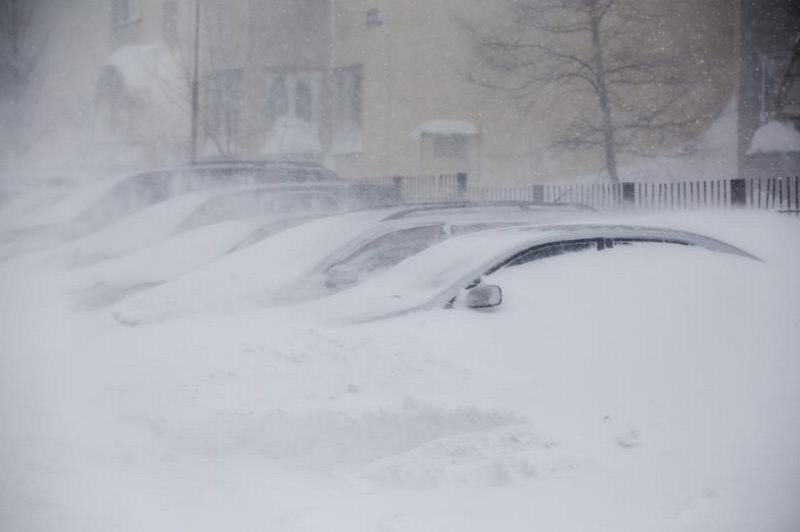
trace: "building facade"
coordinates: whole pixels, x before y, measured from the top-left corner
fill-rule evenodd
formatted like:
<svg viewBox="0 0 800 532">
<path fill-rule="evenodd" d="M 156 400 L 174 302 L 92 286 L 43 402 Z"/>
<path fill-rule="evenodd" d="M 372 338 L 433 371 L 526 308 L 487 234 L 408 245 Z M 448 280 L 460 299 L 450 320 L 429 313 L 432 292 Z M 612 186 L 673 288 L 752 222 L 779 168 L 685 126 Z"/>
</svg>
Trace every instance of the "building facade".
<svg viewBox="0 0 800 532">
<path fill-rule="evenodd" d="M 743 0 L 741 11 L 741 63 L 739 85 L 739 125 L 738 148 L 740 175 L 745 178 L 770 177 L 792 177 L 800 174 L 800 2 L 793 0 Z"/>
<path fill-rule="evenodd" d="M 84 130 L 91 121 L 91 140 L 121 166 L 160 166 L 188 161 L 195 30 L 199 36 L 198 62 L 200 92 L 198 152 L 201 158 L 294 159 L 317 161 L 348 177 L 468 172 L 473 183 L 503 184 L 567 180 L 595 174 L 602 165 L 599 153 L 552 150 L 552 137 L 565 113 L 575 112 L 571 104 L 524 107 L 502 94 L 475 83 L 469 76 L 475 67 L 475 46 L 467 27 L 502 25 L 498 9 L 483 0 L 75 0 L 55 3 L 64 27 L 69 19 L 77 22 L 69 29 L 77 42 L 92 41 L 91 53 L 70 48 L 70 58 L 80 56 L 80 71 L 73 70 L 68 93 L 83 102 Z M 719 112 L 734 94 L 736 13 L 726 0 L 709 0 L 700 11 L 713 13 L 705 24 L 706 31 L 687 35 L 683 29 L 696 13 L 680 10 L 666 23 L 677 46 L 690 41 L 717 70 L 697 87 Z M 705 115 L 696 126 L 698 133 L 714 119 Z M 77 25 L 81 13 L 92 13 Z M 681 0 L 683 7 L 698 4 Z"/>
</svg>

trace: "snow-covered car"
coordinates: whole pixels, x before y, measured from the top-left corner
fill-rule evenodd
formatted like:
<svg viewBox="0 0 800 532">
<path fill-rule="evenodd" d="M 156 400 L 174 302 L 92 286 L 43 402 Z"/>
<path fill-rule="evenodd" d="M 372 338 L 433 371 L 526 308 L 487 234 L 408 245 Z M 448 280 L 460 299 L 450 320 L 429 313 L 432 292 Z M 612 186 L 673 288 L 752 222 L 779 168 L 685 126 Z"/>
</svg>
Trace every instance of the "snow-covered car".
<svg viewBox="0 0 800 532">
<path fill-rule="evenodd" d="M 294 187 L 311 188 L 318 186 L 340 188 L 345 181 L 324 167 L 312 163 L 290 162 L 241 162 L 230 161 L 226 162 L 211 162 L 182 167 L 158 169 L 110 180 L 111 184 L 102 196 L 79 215 L 83 220 L 107 223 L 141 209 L 183 194 L 202 191 L 262 186 L 269 187 Z M 105 186 L 101 183 L 92 187 L 99 189 Z"/>
<path fill-rule="evenodd" d="M 321 297 L 355 285 L 438 243 L 458 235 L 523 224 L 551 223 L 592 212 L 579 205 L 536 204 L 513 202 L 466 202 L 367 210 L 327 217 L 300 225 L 270 236 L 269 227 L 257 231 L 234 247 L 235 252 L 172 282 L 142 294 L 123 304 L 134 314 L 151 306 L 160 315 L 244 305 L 257 301 L 261 304 L 286 304 Z M 187 295 L 185 287 L 198 286 Z"/>
<path fill-rule="evenodd" d="M 518 225 L 551 223 L 557 220 L 570 219 L 592 211 L 580 205 L 552 204 L 538 204 L 522 202 L 466 202 L 462 203 L 428 205 L 409 207 L 390 214 L 352 238 L 333 252 L 319 261 L 300 286 L 289 287 L 285 292 L 296 298 L 306 295 L 312 297 L 349 287 L 389 269 L 404 260 L 438 243 L 456 236 Z"/>
<path fill-rule="evenodd" d="M 796 334 L 800 227 L 792 218 L 733 212 L 648 216 L 597 217 L 581 229 L 510 229 L 464 235 L 442 242 L 349 290 L 292 307 L 264 308 L 257 291 L 236 294 L 254 305 L 235 314 L 193 309 L 168 322 L 120 328 L 105 313 L 67 313 L 47 284 L 50 268 L 7 269 L 2 274 L 4 363 L 19 369 L 0 372 L 1 391 L 18 400 L 0 401 L 8 442 L 18 447 L 2 479 L 29 478 L 31 493 L 54 502 L 69 493 L 94 519 L 99 493 L 108 491 L 107 479 L 119 477 L 107 515 L 122 527 L 138 518 L 155 529 L 176 517 L 194 526 L 199 518 L 223 527 L 239 516 L 255 516 L 279 530 L 372 529 L 431 530 L 489 530 L 501 521 L 517 532 L 534 524 L 566 530 L 648 530 L 652 523 L 664 530 L 793 530 L 797 509 L 800 432 L 794 430 L 800 391 Z M 547 236 L 592 238 L 595 246 L 503 268 L 482 277 L 505 291 L 502 305 L 486 312 L 424 305 L 441 292 L 421 286 L 422 276 L 436 282 L 435 271 L 465 281 L 512 256 L 515 249 Z M 194 294 L 231 286 L 225 270 L 215 270 L 203 283 L 172 284 L 171 296 L 188 302 Z M 251 253 L 294 228 L 227 257 L 248 257 L 254 272 L 284 258 Z M 621 227 L 658 227 L 627 245 Z M 18 497 L 7 508 L 61 508 Z M 379 301 L 415 287 L 418 293 L 395 306 Z M 343 230 L 342 218 L 333 216 L 326 237 Z M 600 237 L 586 226 L 613 228 L 617 233 Z M 719 240 L 762 259 L 756 260 L 715 242 Z M 75 489 L 76 471 L 93 474 Z M 449 257 L 462 269 L 454 277 L 447 268 Z M 39 424 L 36 412 L 53 417 L 51 424 Z M 365 517 L 365 496 L 377 509 Z M 314 246 L 308 240 L 298 242 L 294 251 Z M 696 244 L 669 243 L 678 236 Z M 604 238 L 617 238 L 610 249 Z"/>
<path fill-rule="evenodd" d="M 344 308 L 363 319 L 391 316 L 418 310 L 464 306 L 472 308 L 489 308 L 499 306 L 507 289 L 494 281 L 505 270 L 548 258 L 571 253 L 610 250 L 638 245 L 653 246 L 689 247 L 751 259 L 758 259 L 749 252 L 717 239 L 696 233 L 665 227 L 654 227 L 626 224 L 574 223 L 549 225 L 522 225 L 468 234 L 439 243 L 398 264 L 392 269 L 357 287 L 328 298 L 320 307 Z"/>
<path fill-rule="evenodd" d="M 109 195 L 109 200 L 100 202 L 84 213 L 85 218 L 105 221 L 180 195 L 198 191 L 254 187 L 272 188 L 277 192 L 314 192 L 325 193 L 335 196 L 339 202 L 347 204 L 350 208 L 368 206 L 370 202 L 389 203 L 395 199 L 388 187 L 364 185 L 345 180 L 323 166 L 313 163 L 289 161 L 211 161 L 180 168 L 155 170 L 134 175 L 115 185 Z"/>
<path fill-rule="evenodd" d="M 94 231 L 62 244 L 18 259 L 31 264 L 43 259 L 52 265 L 65 265 L 79 268 L 64 280 L 80 306 L 92 308 L 109 304 L 126 295 L 163 283 L 225 255 L 240 243 L 257 235 L 262 238 L 315 218 L 341 212 L 346 208 L 339 195 L 321 190 L 275 188 L 267 186 L 242 186 L 192 192 L 159 202 Z"/>
<path fill-rule="evenodd" d="M 239 244 L 254 237 L 263 238 L 304 222 L 342 211 L 343 207 L 335 195 L 319 191 L 283 191 L 262 187 L 239 187 L 220 191 L 204 191 L 186 194 L 154 205 L 106 227 L 65 244 L 44 254 L 51 264 L 57 262 L 79 267 L 72 276 L 75 294 L 81 306 L 92 308 L 109 304 L 127 295 L 165 282 L 226 255 Z"/>
<path fill-rule="evenodd" d="M 105 260 L 158 243 L 180 233 L 223 222 L 242 221 L 242 232 L 227 243 L 229 249 L 256 232 L 263 234 L 325 214 L 341 212 L 345 209 L 336 196 L 323 191 L 287 190 L 258 186 L 239 187 L 199 191 L 180 195 L 157 203 L 44 253 L 50 258 L 64 260 L 73 265 L 86 264 Z"/>
<path fill-rule="evenodd" d="M 14 211 L 0 214 L 2 259 L 41 249 L 100 230 L 137 212 L 170 200 L 193 194 L 197 197 L 204 193 L 211 197 L 225 191 L 261 191 L 248 199 L 245 193 L 229 196 L 227 208 L 223 198 L 207 206 L 197 217 L 208 216 L 212 210 L 220 211 L 220 216 L 230 216 L 236 208 L 244 210 L 258 208 L 259 197 L 271 194 L 283 194 L 284 206 L 272 203 L 272 210 L 307 210 L 310 202 L 319 205 L 335 203 L 339 210 L 397 203 L 396 191 L 389 187 L 362 184 L 346 181 L 322 166 L 312 163 L 281 161 L 241 162 L 227 161 L 205 163 L 179 168 L 154 170 L 131 175 L 110 177 L 85 187 L 55 203 L 21 213 Z"/>
</svg>

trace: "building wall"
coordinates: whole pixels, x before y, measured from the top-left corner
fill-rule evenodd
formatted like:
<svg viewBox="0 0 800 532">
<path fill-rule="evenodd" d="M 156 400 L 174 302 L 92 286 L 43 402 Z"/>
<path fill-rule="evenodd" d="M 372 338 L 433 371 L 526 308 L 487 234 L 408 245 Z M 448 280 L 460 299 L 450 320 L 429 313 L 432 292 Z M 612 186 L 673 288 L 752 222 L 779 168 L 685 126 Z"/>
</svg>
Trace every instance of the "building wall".
<svg viewBox="0 0 800 532">
<path fill-rule="evenodd" d="M 794 0 L 741 0 L 741 23 L 739 97 L 739 127 L 738 148 L 740 176 L 745 178 L 794 176 L 800 173 L 800 152 L 760 154 L 749 153 L 753 137 L 759 128 L 774 118 L 776 91 L 800 34 L 800 7 Z"/>
<path fill-rule="evenodd" d="M 466 78 L 475 67 L 474 47 L 464 24 L 488 26 L 502 23 L 497 5 L 481 0 L 202 0 L 200 51 L 201 109 L 201 154 L 206 157 L 295 158 L 319 161 L 348 177 L 468 171 L 473 183 L 517 183 L 554 181 L 596 175 L 603 163 L 598 153 L 553 151 L 549 146 L 564 117 L 579 108 L 566 100 L 555 106 L 550 99 L 526 108 L 498 92 L 480 87 Z M 184 92 L 172 112 L 188 117 L 196 0 L 173 0 L 172 9 L 177 9 L 175 35 L 165 32 L 165 7 L 169 0 L 139 0 L 140 19 L 128 25 L 114 26 L 109 0 L 75 0 L 51 4 L 62 31 L 70 31 L 76 43 L 52 54 L 47 82 L 48 92 L 62 82 L 89 113 L 99 72 L 115 53 L 133 47 L 167 42 L 184 75 Z M 732 95 L 734 5 L 726 0 L 674 0 L 673 15 L 664 23 L 674 44 L 702 51 L 699 57 L 716 66 L 695 90 L 705 107 L 719 112 Z M 278 78 L 289 93 L 304 83 L 311 86 L 316 132 L 314 142 L 301 138 L 293 147 L 275 139 L 275 98 L 269 95 Z M 188 156 L 188 126 L 160 133 L 156 119 L 149 138 L 137 137 L 138 145 L 151 144 L 142 165 L 168 164 L 159 146 L 175 144 Z M 360 84 L 360 100 L 352 112 L 359 115 L 360 134 L 342 140 L 343 105 L 336 95 L 346 81 Z M 58 61 L 68 58 L 80 75 L 59 74 Z M 296 116 L 303 105 L 298 94 L 291 95 L 288 105 Z M 714 116 L 699 117 L 695 132 L 701 132 Z M 286 119 L 281 131 L 298 132 L 297 125 Z M 231 122 L 220 126 L 220 105 Z M 225 142 L 210 142 L 224 133 Z M 703 28 L 691 21 L 705 19 Z"/>
<path fill-rule="evenodd" d="M 470 0 L 382 2 L 355 0 L 336 1 L 334 60 L 336 64 L 362 63 L 365 71 L 365 138 L 364 152 L 331 157 L 334 166 L 345 175 L 372 175 L 388 168 L 394 173 L 431 173 L 468 170 L 474 183 L 545 182 L 596 174 L 603 165 L 600 153 L 560 152 L 550 148 L 555 133 L 562 126 L 564 117 L 575 113 L 579 102 L 561 96 L 556 106 L 548 97 L 530 107 L 497 91 L 483 89 L 467 79 L 467 74 L 476 68 L 474 45 L 464 24 L 484 28 L 503 24 L 498 4 L 489 12 L 484 1 Z M 691 97 L 699 112 L 694 134 L 702 132 L 732 97 L 735 75 L 735 7 L 725 0 L 712 0 L 702 3 L 680 0 L 671 4 L 670 16 L 664 20 L 665 46 L 677 46 L 693 55 L 690 62 L 698 64 L 689 75 L 697 84 Z M 462 160 L 428 158 L 430 148 L 412 132 L 431 120 L 469 122 L 478 131 L 471 148 L 477 154 Z M 380 8 L 383 24 L 369 28 L 365 21 L 367 10 Z"/>
</svg>

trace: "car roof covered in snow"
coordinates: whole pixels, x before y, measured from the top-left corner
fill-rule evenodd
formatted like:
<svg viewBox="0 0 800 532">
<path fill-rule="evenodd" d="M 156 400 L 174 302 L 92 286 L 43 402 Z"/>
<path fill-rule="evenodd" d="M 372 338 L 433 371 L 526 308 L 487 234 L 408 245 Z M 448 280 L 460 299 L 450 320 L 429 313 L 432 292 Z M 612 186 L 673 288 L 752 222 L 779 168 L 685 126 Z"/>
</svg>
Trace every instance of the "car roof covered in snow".
<svg viewBox="0 0 800 532">
<path fill-rule="evenodd" d="M 379 317 L 445 305 L 453 296 L 454 292 L 493 270 L 498 264 L 520 252 L 544 244 L 587 239 L 610 238 L 675 243 L 700 247 L 711 251 L 751 258 L 757 258 L 749 253 L 719 240 L 695 233 L 668 228 L 618 224 L 577 224 L 518 226 L 467 234 L 441 242 L 402 262 L 393 268 L 366 282 L 332 297 L 330 304 L 367 308 L 366 316 Z"/>
</svg>

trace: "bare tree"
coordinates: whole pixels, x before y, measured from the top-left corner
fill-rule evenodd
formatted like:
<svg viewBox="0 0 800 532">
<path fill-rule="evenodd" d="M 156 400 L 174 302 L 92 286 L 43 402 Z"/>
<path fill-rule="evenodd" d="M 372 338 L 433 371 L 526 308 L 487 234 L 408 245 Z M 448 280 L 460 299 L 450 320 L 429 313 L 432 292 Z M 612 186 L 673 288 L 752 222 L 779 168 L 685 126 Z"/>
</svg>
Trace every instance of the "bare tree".
<svg viewBox="0 0 800 532">
<path fill-rule="evenodd" d="M 233 158 L 237 155 L 241 112 L 241 68 L 231 67 L 241 60 L 225 43 L 232 41 L 220 21 L 224 19 L 225 3 L 206 1 L 201 4 L 201 18 L 199 22 L 199 52 L 198 56 L 200 76 L 199 83 L 199 105 L 196 111 L 199 130 L 200 151 L 207 156 L 213 151 L 215 156 L 225 159 Z M 169 45 L 169 50 L 181 73 L 178 79 L 159 78 L 162 89 L 175 106 L 188 115 L 192 114 L 192 87 L 195 56 L 189 50 L 195 46 L 193 42 L 184 49 L 177 45 Z"/>
<path fill-rule="evenodd" d="M 472 79 L 485 86 L 506 92 L 532 108 L 545 96 L 553 97 L 564 111 L 565 124 L 555 141 L 557 145 L 571 149 L 602 150 L 608 176 L 612 182 L 619 182 L 618 164 L 621 156 L 647 156 L 680 137 L 699 122 L 698 93 L 690 63 L 703 64 L 690 48 L 676 48 L 664 26 L 665 16 L 654 11 L 657 2 L 634 0 L 516 0 L 508 4 L 508 23 L 494 29 L 484 30 L 465 23 L 475 42 L 480 71 L 471 75 Z"/>
<path fill-rule="evenodd" d="M 206 12 L 210 3 L 206 1 L 203 5 L 203 18 L 201 23 L 198 55 L 199 65 L 199 103 L 196 113 L 200 156 L 227 159 L 234 158 L 237 154 L 239 134 L 240 84 L 241 70 L 230 66 L 235 65 L 232 54 L 222 46 L 223 37 L 213 20 L 214 13 Z M 176 36 L 163 42 L 143 46 L 148 49 L 139 58 L 143 79 L 152 84 L 148 89 L 153 92 L 154 100 L 143 103 L 163 115 L 155 127 L 156 132 L 164 133 L 168 128 L 173 128 L 166 136 L 181 137 L 186 144 L 180 147 L 187 152 L 192 140 L 191 124 L 193 109 L 193 87 L 195 63 L 193 37 L 187 41 L 179 41 Z M 109 127 L 113 130 L 127 130 L 128 117 L 136 111 L 136 101 L 126 96 L 121 98 L 114 94 L 115 85 L 111 79 L 111 91 L 103 92 L 103 101 L 109 108 L 108 115 L 123 117 Z M 175 133 L 178 127 L 182 133 Z"/>
</svg>

